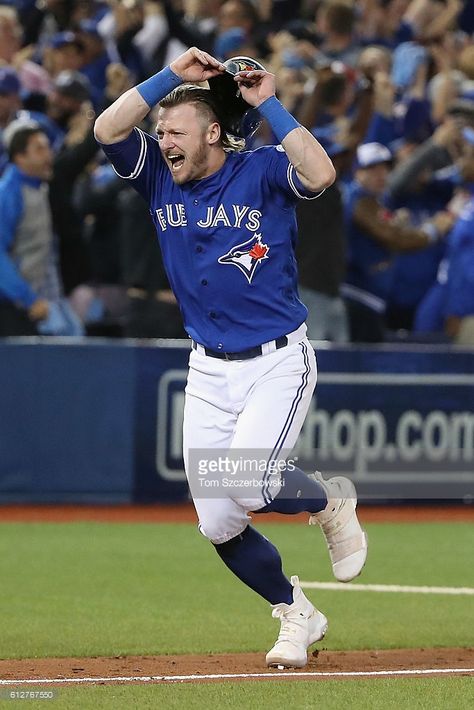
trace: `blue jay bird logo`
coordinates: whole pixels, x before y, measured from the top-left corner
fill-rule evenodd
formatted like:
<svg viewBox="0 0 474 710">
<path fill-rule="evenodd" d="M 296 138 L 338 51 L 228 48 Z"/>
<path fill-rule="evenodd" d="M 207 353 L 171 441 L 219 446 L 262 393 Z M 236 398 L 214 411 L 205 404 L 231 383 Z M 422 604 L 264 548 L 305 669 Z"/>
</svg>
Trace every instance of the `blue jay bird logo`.
<svg viewBox="0 0 474 710">
<path fill-rule="evenodd" d="M 218 259 L 218 263 L 225 264 L 230 264 L 236 266 L 246 277 L 249 283 L 251 283 L 253 276 L 258 265 L 261 261 L 268 258 L 268 253 L 270 249 L 267 245 L 262 243 L 260 234 L 255 233 L 249 240 L 233 247 L 229 252 Z"/>
</svg>

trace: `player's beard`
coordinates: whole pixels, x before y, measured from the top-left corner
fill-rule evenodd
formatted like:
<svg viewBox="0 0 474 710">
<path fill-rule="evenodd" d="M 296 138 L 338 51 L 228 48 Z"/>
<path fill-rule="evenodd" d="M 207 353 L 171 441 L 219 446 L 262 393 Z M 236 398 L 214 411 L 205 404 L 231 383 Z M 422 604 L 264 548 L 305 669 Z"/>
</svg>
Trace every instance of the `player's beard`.
<svg viewBox="0 0 474 710">
<path fill-rule="evenodd" d="M 183 166 L 175 173 L 171 168 L 170 170 L 173 180 L 177 184 L 182 184 L 194 180 L 201 179 L 205 175 L 208 163 L 208 146 L 203 142 L 190 154 L 186 154 Z"/>
</svg>

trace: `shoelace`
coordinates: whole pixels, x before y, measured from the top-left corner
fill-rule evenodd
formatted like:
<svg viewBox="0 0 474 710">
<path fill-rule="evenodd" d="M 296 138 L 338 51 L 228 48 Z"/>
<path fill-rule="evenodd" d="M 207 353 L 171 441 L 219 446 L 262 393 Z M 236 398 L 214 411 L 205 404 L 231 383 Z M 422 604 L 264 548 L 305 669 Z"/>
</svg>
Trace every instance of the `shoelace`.
<svg viewBox="0 0 474 710">
<path fill-rule="evenodd" d="M 283 641 L 289 642 L 291 643 L 295 643 L 295 635 L 297 631 L 294 626 L 290 621 L 283 621 L 277 641 L 277 643 Z"/>
<path fill-rule="evenodd" d="M 287 619 L 285 610 L 276 608 L 272 612 L 272 616 L 280 620 L 281 624 L 280 632 L 277 641 L 277 643 L 281 641 L 287 641 L 291 643 L 296 642 L 294 637 L 298 632 L 298 619 Z M 301 614 L 301 620 L 305 617 Z"/>
</svg>

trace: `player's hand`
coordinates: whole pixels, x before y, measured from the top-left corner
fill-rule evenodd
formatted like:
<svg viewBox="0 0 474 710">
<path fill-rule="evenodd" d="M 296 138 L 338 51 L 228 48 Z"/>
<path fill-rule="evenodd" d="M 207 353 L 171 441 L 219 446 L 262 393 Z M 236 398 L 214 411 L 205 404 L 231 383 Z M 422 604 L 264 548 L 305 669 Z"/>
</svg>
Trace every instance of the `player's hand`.
<svg viewBox="0 0 474 710">
<path fill-rule="evenodd" d="M 238 72 L 234 78 L 238 85 L 244 100 L 253 107 L 257 107 L 267 99 L 275 95 L 275 76 L 268 72 L 261 70 L 254 70 L 252 71 L 246 71 Z"/>
<path fill-rule="evenodd" d="M 113 62 L 108 65 L 106 69 L 106 77 L 107 83 L 105 92 L 108 99 L 114 101 L 120 96 L 133 86 L 133 82 L 131 74 L 126 66 L 117 62 Z"/>
<path fill-rule="evenodd" d="M 85 139 L 92 127 L 95 117 L 95 112 L 92 104 L 89 100 L 82 103 L 79 111 L 72 115 L 68 122 L 68 131 L 64 139 L 64 144 L 69 147 L 81 144 Z"/>
<path fill-rule="evenodd" d="M 201 82 L 225 72 L 225 68 L 223 64 L 207 53 L 195 47 L 192 47 L 170 64 L 171 70 L 181 78 L 184 82 Z"/>
<path fill-rule="evenodd" d="M 28 311 L 28 315 L 31 321 L 38 321 L 43 320 L 47 318 L 49 313 L 49 305 L 47 300 L 43 299 L 37 299 L 31 306 Z"/>
</svg>

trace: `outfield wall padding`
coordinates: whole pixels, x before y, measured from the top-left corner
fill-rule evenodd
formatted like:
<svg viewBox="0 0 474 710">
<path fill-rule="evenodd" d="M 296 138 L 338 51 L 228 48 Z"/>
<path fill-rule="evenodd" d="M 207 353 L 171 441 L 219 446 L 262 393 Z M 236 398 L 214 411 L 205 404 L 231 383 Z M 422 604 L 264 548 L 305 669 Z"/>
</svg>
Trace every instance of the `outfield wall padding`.
<svg viewBox="0 0 474 710">
<path fill-rule="evenodd" d="M 142 342 L 95 339 L 21 339 L 0 341 L 0 503 L 90 503 L 179 502 L 188 498 L 181 453 L 181 427 L 189 343 L 185 341 Z M 352 475 L 363 500 L 394 501 L 436 499 L 471 501 L 474 497 L 474 353 L 443 346 L 412 346 L 333 347 L 328 344 L 315 344 L 318 364 L 318 386 L 295 455 L 304 470 L 319 469 L 328 474 Z"/>
</svg>

